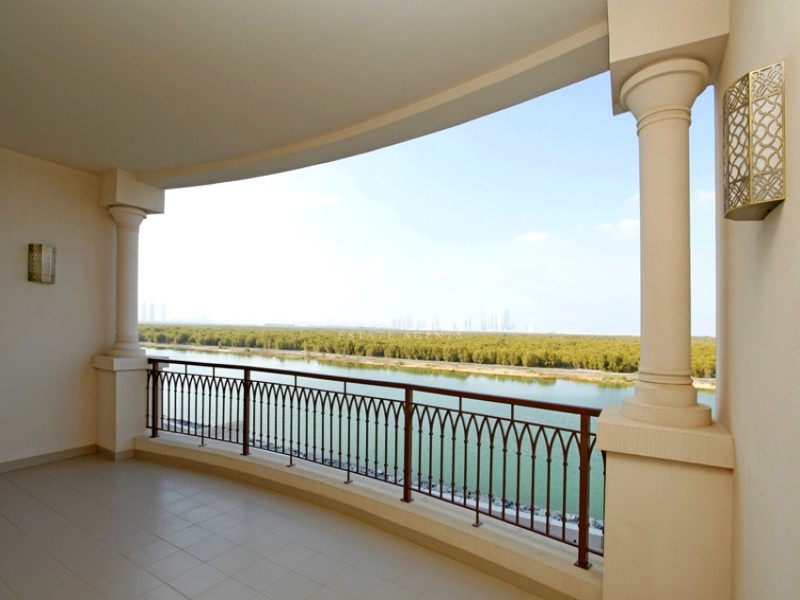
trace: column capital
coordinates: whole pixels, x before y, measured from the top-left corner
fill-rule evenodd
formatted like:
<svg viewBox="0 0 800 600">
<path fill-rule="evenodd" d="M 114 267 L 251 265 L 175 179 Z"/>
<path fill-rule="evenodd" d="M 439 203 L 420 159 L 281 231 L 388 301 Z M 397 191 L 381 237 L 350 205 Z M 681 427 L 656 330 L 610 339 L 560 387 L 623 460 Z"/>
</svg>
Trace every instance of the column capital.
<svg viewBox="0 0 800 600">
<path fill-rule="evenodd" d="M 640 129 L 653 119 L 660 115 L 666 118 L 675 117 L 689 119 L 691 108 L 695 100 L 708 84 L 709 70 L 706 64 L 698 60 L 686 58 L 675 58 L 652 64 L 635 73 L 622 85 L 620 93 L 620 102 L 623 108 L 630 111 L 636 118 Z"/>
<path fill-rule="evenodd" d="M 137 230 L 144 219 L 147 217 L 147 213 L 143 210 L 131 206 L 123 205 L 113 205 L 108 208 L 109 212 L 118 226 L 135 228 Z"/>
<path fill-rule="evenodd" d="M 133 173 L 119 169 L 113 169 L 100 175 L 99 201 L 101 206 L 108 207 L 116 205 L 125 205 L 138 208 L 149 214 L 160 214 L 164 212 L 164 201 L 165 193 L 163 189 L 138 181 Z"/>
</svg>

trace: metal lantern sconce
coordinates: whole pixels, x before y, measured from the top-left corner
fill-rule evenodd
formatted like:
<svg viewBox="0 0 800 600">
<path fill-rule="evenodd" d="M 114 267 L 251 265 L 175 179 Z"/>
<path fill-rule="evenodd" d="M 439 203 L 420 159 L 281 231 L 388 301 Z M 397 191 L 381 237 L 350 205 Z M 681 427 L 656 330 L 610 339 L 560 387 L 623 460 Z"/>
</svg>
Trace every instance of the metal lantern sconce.
<svg viewBox="0 0 800 600">
<path fill-rule="evenodd" d="M 736 220 L 761 220 L 786 198 L 784 102 L 784 64 L 780 62 L 748 73 L 730 86 L 724 94 L 723 103 L 723 116 L 724 204 L 725 218 Z"/>
<path fill-rule="evenodd" d="M 28 244 L 28 281 L 52 284 L 55 282 L 55 262 L 56 250 L 54 246 L 45 244 Z"/>
</svg>

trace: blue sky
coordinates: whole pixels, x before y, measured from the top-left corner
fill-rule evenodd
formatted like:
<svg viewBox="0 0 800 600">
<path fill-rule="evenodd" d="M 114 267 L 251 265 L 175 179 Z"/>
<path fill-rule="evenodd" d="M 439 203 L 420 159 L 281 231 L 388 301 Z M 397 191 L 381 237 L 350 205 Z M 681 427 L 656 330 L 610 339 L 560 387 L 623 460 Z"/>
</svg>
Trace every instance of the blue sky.
<svg viewBox="0 0 800 600">
<path fill-rule="evenodd" d="M 638 140 L 632 115 L 612 116 L 608 75 L 604 74 L 548 95 L 449 130 L 348 159 L 264 178 L 167 192 L 166 213 L 148 218 L 140 229 L 140 303 L 155 305 L 156 320 L 165 312 L 167 321 L 257 324 L 272 323 L 386 327 L 401 319 L 425 326 L 464 329 L 469 318 L 473 327 L 506 308 L 517 331 L 599 334 L 639 334 Z M 695 103 L 691 133 L 693 335 L 715 335 L 713 96 L 710 88 Z"/>
</svg>

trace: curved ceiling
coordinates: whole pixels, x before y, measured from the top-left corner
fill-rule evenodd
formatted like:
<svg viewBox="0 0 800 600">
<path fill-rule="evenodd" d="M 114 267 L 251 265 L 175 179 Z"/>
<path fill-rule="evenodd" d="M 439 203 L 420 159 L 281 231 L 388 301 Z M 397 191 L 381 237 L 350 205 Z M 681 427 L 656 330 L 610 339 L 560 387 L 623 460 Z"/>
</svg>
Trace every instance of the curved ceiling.
<svg viewBox="0 0 800 600">
<path fill-rule="evenodd" d="M 0 0 L 0 147 L 95 173 L 115 168 L 133 172 L 140 180 L 167 188 L 231 180 L 277 172 L 352 155 L 435 131 L 510 106 L 608 69 L 608 32 L 605 0 L 408 0 L 401 2 L 353 0 L 168 0 L 108 1 Z"/>
</svg>

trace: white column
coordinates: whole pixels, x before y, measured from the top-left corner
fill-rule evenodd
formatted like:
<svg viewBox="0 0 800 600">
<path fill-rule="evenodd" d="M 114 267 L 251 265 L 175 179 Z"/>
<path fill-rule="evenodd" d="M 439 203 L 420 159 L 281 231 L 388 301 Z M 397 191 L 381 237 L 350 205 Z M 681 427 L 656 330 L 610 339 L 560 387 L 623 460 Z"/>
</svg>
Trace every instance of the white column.
<svg viewBox="0 0 800 600">
<path fill-rule="evenodd" d="M 678 427 L 697 427 L 711 424 L 710 409 L 697 403 L 691 376 L 691 320 L 689 197 L 689 127 L 691 119 L 691 106 L 708 81 L 708 68 L 704 63 L 691 59 L 670 59 L 647 67 L 630 77 L 621 88 L 620 101 L 636 117 L 639 138 L 640 181 L 641 289 L 641 351 L 639 375 L 634 397 L 623 402 L 622 411 L 625 416 L 638 421 Z"/>
<path fill-rule="evenodd" d="M 137 309 L 138 295 L 138 248 L 139 226 L 146 217 L 144 210 L 123 205 L 116 205 L 108 208 L 117 225 L 116 293 L 116 333 L 114 345 L 108 354 L 114 357 L 138 357 L 146 355 L 139 342 Z"/>
</svg>

